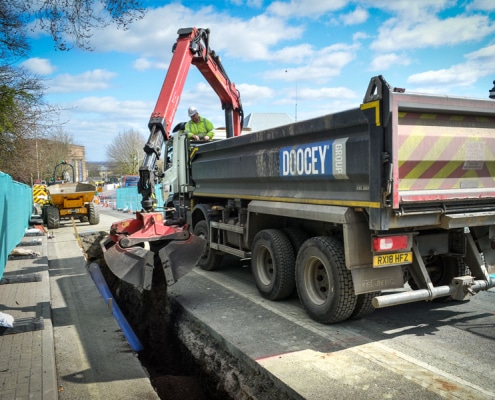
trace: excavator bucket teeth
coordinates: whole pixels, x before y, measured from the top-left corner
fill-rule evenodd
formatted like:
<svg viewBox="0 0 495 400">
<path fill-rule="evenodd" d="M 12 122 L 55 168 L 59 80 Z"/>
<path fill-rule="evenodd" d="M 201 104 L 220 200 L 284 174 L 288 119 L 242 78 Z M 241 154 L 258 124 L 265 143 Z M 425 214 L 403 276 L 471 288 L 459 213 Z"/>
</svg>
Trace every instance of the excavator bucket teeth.
<svg viewBox="0 0 495 400">
<path fill-rule="evenodd" d="M 164 269 L 166 281 L 168 286 L 172 285 L 179 279 L 190 272 L 196 266 L 204 251 L 207 242 L 204 239 L 194 235 L 190 235 L 188 239 L 183 241 L 173 241 L 159 251 L 159 255 Z"/>
<path fill-rule="evenodd" d="M 135 286 L 146 290 L 150 290 L 152 285 L 153 267 L 153 262 L 154 256 L 152 252 L 141 247 L 137 247 L 123 248 L 108 236 L 99 243 L 103 251 L 105 260 L 108 267 L 118 278 Z"/>
</svg>

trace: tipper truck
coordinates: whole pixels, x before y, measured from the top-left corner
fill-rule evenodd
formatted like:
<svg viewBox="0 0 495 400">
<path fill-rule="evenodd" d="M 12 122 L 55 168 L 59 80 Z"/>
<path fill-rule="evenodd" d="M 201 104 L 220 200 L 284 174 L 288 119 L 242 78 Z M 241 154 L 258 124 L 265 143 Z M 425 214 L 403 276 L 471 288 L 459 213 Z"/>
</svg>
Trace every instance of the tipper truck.
<svg viewBox="0 0 495 400">
<path fill-rule="evenodd" d="M 472 295 L 495 286 L 495 135 L 495 103 L 489 100 L 407 93 L 404 89 L 391 87 L 381 75 L 371 78 L 360 107 L 300 122 L 203 144 L 189 142 L 185 133 L 180 130 L 164 137 L 166 160 L 163 178 L 165 225 L 186 226 L 193 237 L 205 239 L 198 263 L 204 271 L 218 268 L 224 255 L 229 254 L 251 261 L 251 268 L 259 293 L 269 300 L 281 300 L 296 292 L 309 315 L 320 323 L 332 323 L 365 316 L 378 308 L 418 301 L 468 300 Z M 110 256 L 107 261 L 111 270 L 123 279 L 140 286 L 154 265 L 150 262 L 132 266 L 133 273 L 123 273 Z M 133 233 L 125 230 L 125 221 L 114 225 L 104 247 L 121 253 L 132 248 L 125 239 Z"/>
</svg>

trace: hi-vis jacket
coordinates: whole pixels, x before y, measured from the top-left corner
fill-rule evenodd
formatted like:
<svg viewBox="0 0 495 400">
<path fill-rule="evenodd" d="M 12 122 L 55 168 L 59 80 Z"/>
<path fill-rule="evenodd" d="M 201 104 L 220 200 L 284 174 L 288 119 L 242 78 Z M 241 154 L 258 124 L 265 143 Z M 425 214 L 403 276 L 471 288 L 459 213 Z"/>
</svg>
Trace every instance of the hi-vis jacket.
<svg viewBox="0 0 495 400">
<path fill-rule="evenodd" d="M 184 129 L 187 133 L 189 139 L 194 135 L 198 135 L 201 138 L 208 135 L 211 140 L 214 135 L 214 127 L 212 123 L 206 118 L 201 117 L 197 124 L 190 120 L 186 124 Z"/>
</svg>

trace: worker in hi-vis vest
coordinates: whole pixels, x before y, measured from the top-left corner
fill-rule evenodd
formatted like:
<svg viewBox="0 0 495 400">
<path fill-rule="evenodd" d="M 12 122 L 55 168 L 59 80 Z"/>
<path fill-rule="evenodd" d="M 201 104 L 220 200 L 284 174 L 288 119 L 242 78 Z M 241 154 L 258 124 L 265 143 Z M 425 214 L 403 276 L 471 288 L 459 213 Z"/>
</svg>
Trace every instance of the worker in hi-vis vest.
<svg viewBox="0 0 495 400">
<path fill-rule="evenodd" d="M 198 141 L 202 140 L 209 141 L 213 138 L 214 134 L 214 126 L 208 119 L 201 117 L 195 107 L 189 107 L 188 114 L 191 119 L 186 124 L 184 129 L 189 139 Z"/>
</svg>

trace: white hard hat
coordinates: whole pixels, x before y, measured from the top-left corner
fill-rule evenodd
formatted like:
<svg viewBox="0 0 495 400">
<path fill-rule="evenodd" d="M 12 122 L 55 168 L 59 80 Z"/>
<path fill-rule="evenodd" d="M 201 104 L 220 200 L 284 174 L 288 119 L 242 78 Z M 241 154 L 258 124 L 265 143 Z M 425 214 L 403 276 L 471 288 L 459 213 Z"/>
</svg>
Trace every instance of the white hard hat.
<svg viewBox="0 0 495 400">
<path fill-rule="evenodd" d="M 188 112 L 189 117 L 190 117 L 198 113 L 197 109 L 195 108 L 197 107 L 189 107 Z"/>
</svg>

